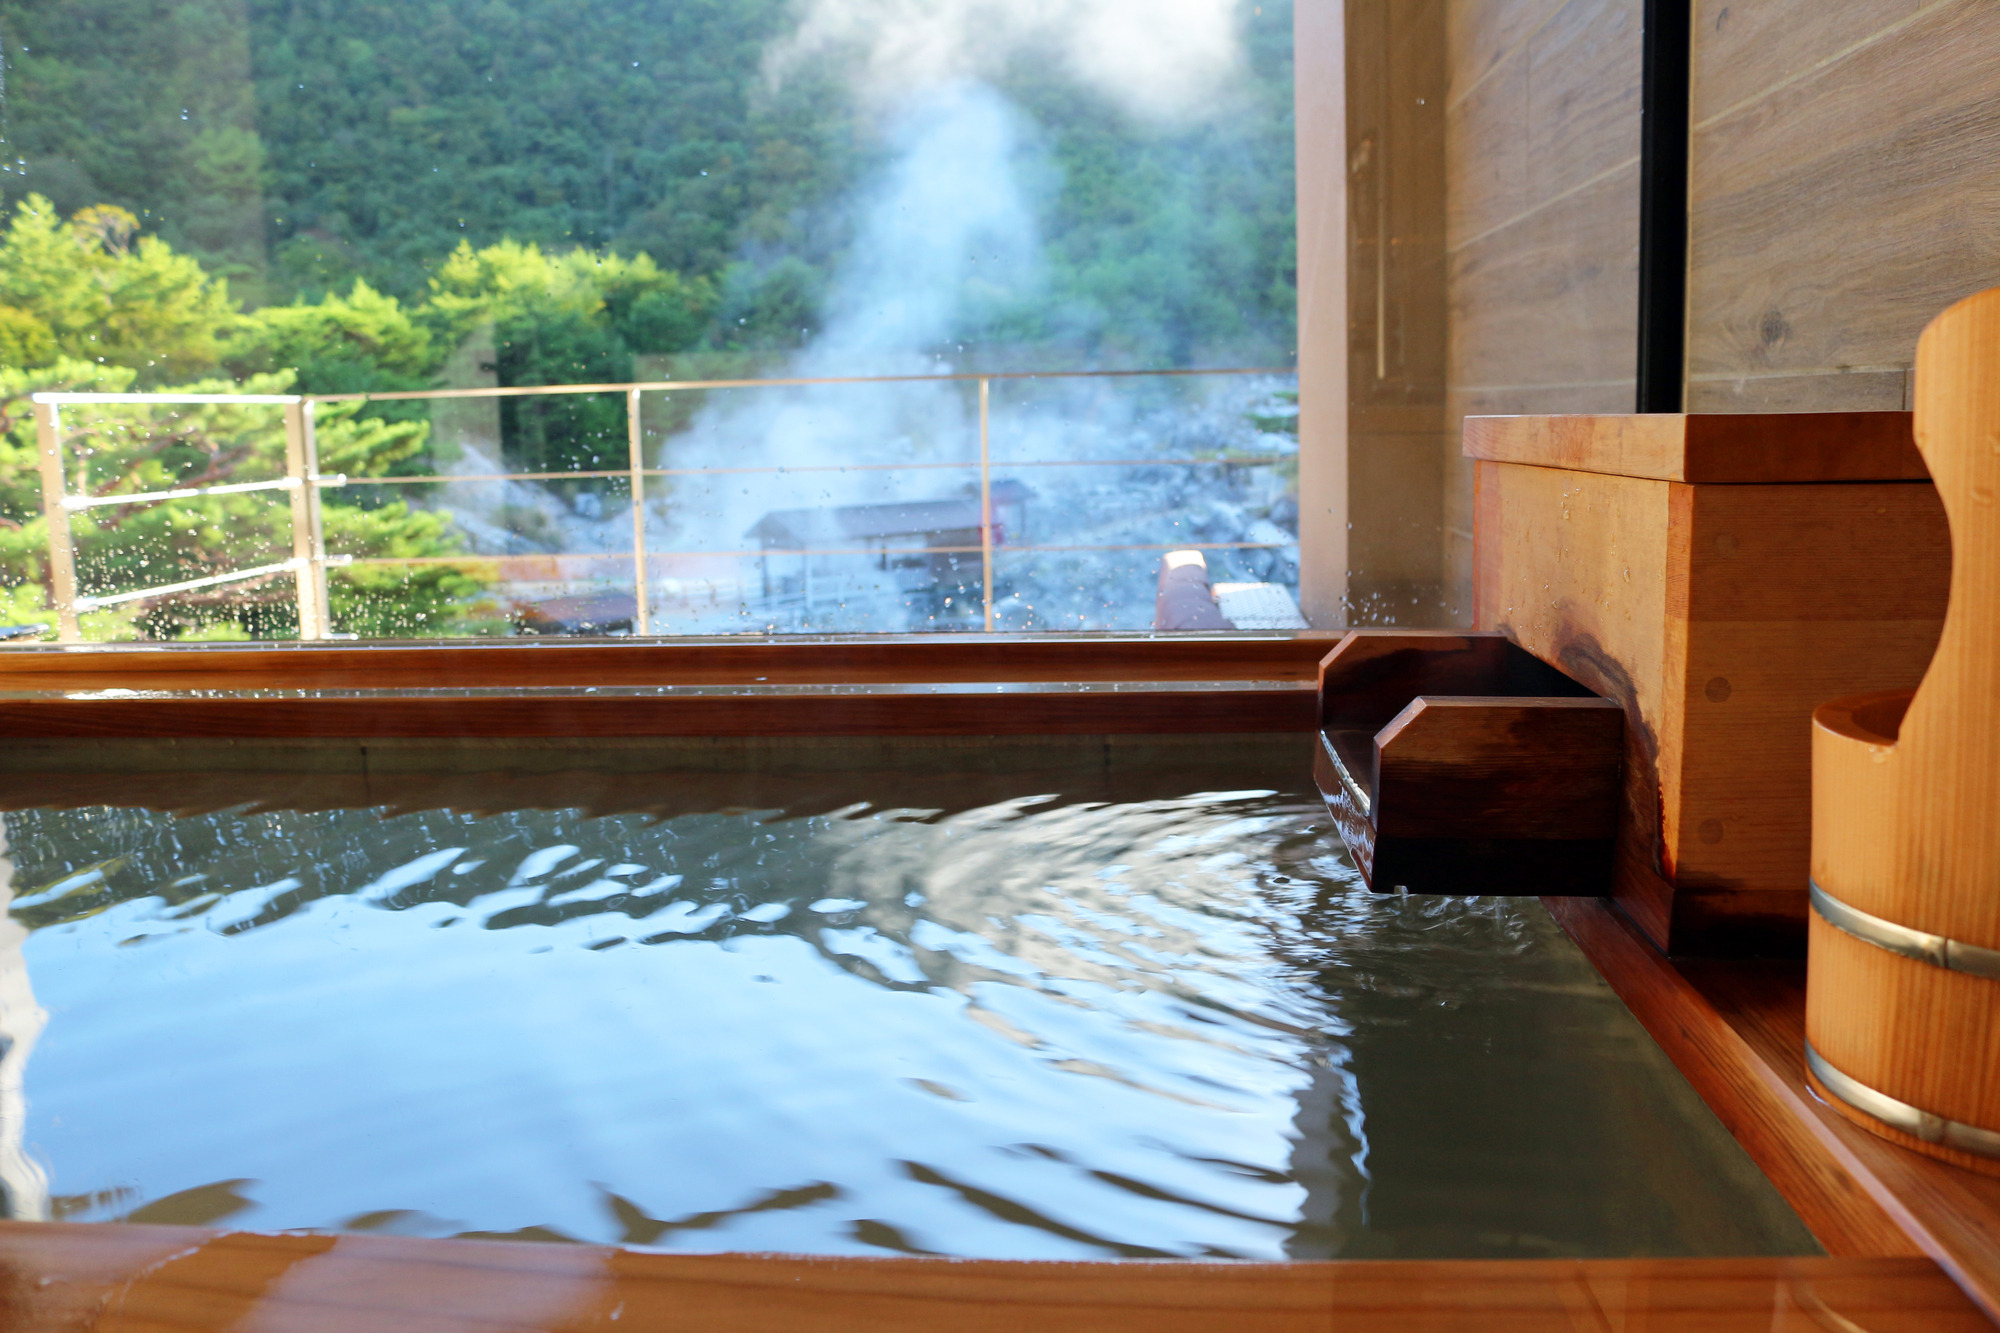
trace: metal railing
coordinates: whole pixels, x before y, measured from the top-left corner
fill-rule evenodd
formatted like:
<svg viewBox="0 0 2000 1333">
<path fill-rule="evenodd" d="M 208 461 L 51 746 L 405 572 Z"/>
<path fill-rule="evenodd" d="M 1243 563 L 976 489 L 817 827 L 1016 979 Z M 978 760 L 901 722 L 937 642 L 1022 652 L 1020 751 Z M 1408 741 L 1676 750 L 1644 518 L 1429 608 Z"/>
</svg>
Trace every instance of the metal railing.
<svg viewBox="0 0 2000 1333">
<path fill-rule="evenodd" d="M 895 556 L 980 553 L 982 577 L 982 617 L 985 630 L 994 630 L 995 525 L 992 493 L 991 388 L 993 381 L 1293 375 L 1292 368 L 1223 368 L 1188 370 L 1038 372 L 629 382 L 613 384 L 497 387 L 312 395 L 42 392 L 31 395 L 36 421 L 52 597 L 58 642 L 81 642 L 78 613 L 291 572 L 295 575 L 300 639 L 332 637 L 327 570 L 353 564 L 470 564 L 504 557 L 464 555 L 395 558 L 327 553 L 320 492 L 337 487 L 625 478 L 629 489 L 633 527 L 631 552 L 539 553 L 542 557 L 632 561 L 635 593 L 632 633 L 652 633 L 644 482 L 650 477 L 978 469 L 979 545 L 894 549 Z M 954 382 L 977 386 L 977 462 L 831 463 L 822 465 L 707 468 L 645 467 L 642 395 L 710 390 Z M 314 412 L 319 404 L 614 394 L 625 396 L 629 466 L 619 469 L 368 477 L 320 474 Z M 285 438 L 285 476 L 269 480 L 87 496 L 68 492 L 62 408 L 72 405 L 148 405 L 276 406 L 282 409 Z M 290 492 L 291 558 L 175 583 L 103 595 L 79 594 L 70 514 L 87 509 L 279 490 Z M 1093 458 L 1008 461 L 1004 467 L 1151 466 L 1258 466 L 1282 462 L 1291 454 L 1195 458 Z M 1181 542 L 1152 544 L 1008 545 L 1009 553 L 1192 549 L 1274 549 L 1290 542 Z M 881 555 L 875 548 L 764 548 L 733 550 L 675 550 L 673 555 L 702 557 Z"/>
</svg>

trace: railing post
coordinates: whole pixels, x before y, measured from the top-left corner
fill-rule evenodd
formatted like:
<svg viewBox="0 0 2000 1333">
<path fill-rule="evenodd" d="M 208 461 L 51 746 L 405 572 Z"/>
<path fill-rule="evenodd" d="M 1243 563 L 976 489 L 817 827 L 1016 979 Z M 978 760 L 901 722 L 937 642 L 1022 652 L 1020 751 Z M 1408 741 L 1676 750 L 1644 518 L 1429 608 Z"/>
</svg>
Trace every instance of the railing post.
<svg viewBox="0 0 2000 1333">
<path fill-rule="evenodd" d="M 59 408 L 54 402 L 34 402 L 39 450 L 43 503 L 46 524 L 52 601 L 57 623 L 59 643 L 75 643 L 80 641 L 76 602 L 76 584 L 73 543 L 68 509 L 63 503 L 66 493 Z"/>
<path fill-rule="evenodd" d="M 643 466 L 643 436 L 641 412 L 641 390 L 634 388 L 628 391 L 629 485 L 632 510 L 635 577 L 635 614 L 633 632 L 641 637 L 651 633 L 645 526 Z"/>
<path fill-rule="evenodd" d="M 990 380 L 983 376 L 978 380 L 980 467 L 982 578 L 982 595 L 984 630 L 989 633 L 994 630 L 993 595 L 993 522 L 991 490 L 989 438 L 990 408 Z"/>
<path fill-rule="evenodd" d="M 301 405 L 301 440 L 305 473 L 304 489 L 307 497 L 307 529 L 310 540 L 308 555 L 313 592 L 319 617 L 319 637 L 331 637 L 331 614 L 327 575 L 328 561 L 325 543 L 319 464 L 316 437 L 316 403 L 308 398 Z"/>
<path fill-rule="evenodd" d="M 302 400 L 284 406 L 287 478 L 291 481 L 290 496 L 292 551 L 299 618 L 299 637 L 303 640 L 324 639 L 327 632 L 326 607 L 320 576 L 324 563 L 313 558 L 317 542 L 317 496 L 311 480 L 316 472 L 308 442 L 309 405 Z"/>
</svg>

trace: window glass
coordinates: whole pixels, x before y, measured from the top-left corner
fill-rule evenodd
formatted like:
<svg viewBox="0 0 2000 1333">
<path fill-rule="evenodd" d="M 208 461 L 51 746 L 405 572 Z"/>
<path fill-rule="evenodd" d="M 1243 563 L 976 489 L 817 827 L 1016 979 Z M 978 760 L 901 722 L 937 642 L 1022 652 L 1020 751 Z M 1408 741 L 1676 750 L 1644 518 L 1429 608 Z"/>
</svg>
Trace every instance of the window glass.
<svg viewBox="0 0 2000 1333">
<path fill-rule="evenodd" d="M 1291 10 L 1283 0 L 796 0 L 435 0 L 332 4 L 243 0 L 6 0 L 0 195 L 0 633 L 92 639 L 1154 628 L 1163 556 L 1189 548 L 1256 627 L 1286 623 L 1296 594 L 1296 435 Z M 94 403 L 60 395 L 138 393 L 175 401 Z M 188 402 L 196 395 L 267 396 L 259 407 Z"/>
</svg>

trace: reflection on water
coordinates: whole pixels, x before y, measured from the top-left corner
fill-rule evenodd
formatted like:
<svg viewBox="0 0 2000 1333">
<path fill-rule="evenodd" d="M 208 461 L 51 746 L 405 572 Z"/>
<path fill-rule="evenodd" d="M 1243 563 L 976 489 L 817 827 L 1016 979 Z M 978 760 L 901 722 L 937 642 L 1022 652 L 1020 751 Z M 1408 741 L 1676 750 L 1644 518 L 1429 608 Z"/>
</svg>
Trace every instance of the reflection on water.
<svg viewBox="0 0 2000 1333">
<path fill-rule="evenodd" d="M 5 817 L 26 970 L 51 1017 L 26 1075 L 29 1150 L 47 1169 L 59 1217 L 423 1234 L 563 1238 L 685 1249 L 1047 1257 L 1280 1257 L 1802 1252 L 1812 1241 L 1538 906 L 1530 901 L 1377 898 L 1364 892 L 1317 809 L 1275 788 L 1078 801 L 1020 794 L 966 808 L 941 776 L 935 805 L 862 806 L 799 817 L 743 812 L 591 816 L 577 810 L 245 810 L 177 817 L 138 808 L 29 809 Z"/>
<path fill-rule="evenodd" d="M 25 1074 L 28 1058 L 48 1017 L 35 998 L 22 950 L 27 931 L 9 916 L 0 915 L 0 1216 L 37 1222 L 48 1218 L 48 1183 L 42 1167 L 25 1152 Z M 4 825 L 0 825 L 0 913 L 5 911 L 13 896 L 13 863 L 7 854 Z"/>
</svg>

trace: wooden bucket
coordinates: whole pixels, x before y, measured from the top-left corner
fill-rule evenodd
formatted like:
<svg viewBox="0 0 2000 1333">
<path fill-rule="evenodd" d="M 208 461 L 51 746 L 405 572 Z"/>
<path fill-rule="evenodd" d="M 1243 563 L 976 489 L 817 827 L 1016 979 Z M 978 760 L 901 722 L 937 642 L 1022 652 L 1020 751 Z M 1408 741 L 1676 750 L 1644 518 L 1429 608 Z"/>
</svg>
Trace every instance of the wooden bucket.
<svg viewBox="0 0 2000 1333">
<path fill-rule="evenodd" d="M 2000 1176 L 2000 288 L 1961 301 L 1936 319 L 1920 339 L 1916 376 L 1916 436 L 1950 520 L 1953 554 L 1949 606 L 1939 648 L 1918 690 L 1838 700 L 1816 710 L 1813 740 L 1812 901 L 1807 1010 L 1807 1058 L 1814 1087 L 1842 1114 L 1886 1138 L 1975 1170 Z"/>
</svg>

